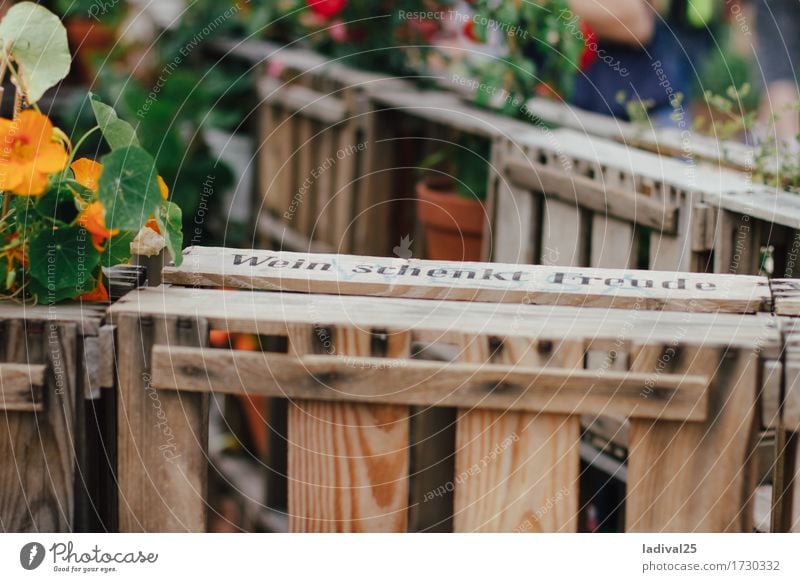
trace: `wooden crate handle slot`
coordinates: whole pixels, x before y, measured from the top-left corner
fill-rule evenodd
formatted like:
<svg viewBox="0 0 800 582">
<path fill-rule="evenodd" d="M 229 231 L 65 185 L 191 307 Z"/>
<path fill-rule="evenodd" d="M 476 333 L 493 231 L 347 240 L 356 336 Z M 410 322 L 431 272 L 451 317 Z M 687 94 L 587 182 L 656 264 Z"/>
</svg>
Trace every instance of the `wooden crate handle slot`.
<svg viewBox="0 0 800 582">
<path fill-rule="evenodd" d="M 152 383 L 155 388 L 196 392 L 242 393 L 315 400 L 340 400 L 375 403 L 447 406 L 465 408 L 510 409 L 559 414 L 599 414 L 626 417 L 700 422 L 706 419 L 710 377 L 697 375 L 618 372 L 527 367 L 501 364 L 448 363 L 372 357 L 336 357 L 317 355 L 298 357 L 281 354 L 155 345 L 152 351 Z"/>
<path fill-rule="evenodd" d="M 0 409 L 7 411 L 35 412 L 44 410 L 43 387 L 45 383 L 46 365 L 26 364 L 0 363 Z"/>
</svg>

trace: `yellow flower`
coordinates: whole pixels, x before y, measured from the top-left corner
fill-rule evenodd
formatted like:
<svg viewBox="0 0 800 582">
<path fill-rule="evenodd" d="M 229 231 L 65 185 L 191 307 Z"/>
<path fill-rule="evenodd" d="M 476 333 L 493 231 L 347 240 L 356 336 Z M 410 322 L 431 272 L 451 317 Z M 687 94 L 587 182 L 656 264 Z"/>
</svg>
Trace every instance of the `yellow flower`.
<svg viewBox="0 0 800 582">
<path fill-rule="evenodd" d="M 29 109 L 21 112 L 16 120 L 0 118 L 0 190 L 24 196 L 41 194 L 45 191 L 50 174 L 63 170 L 68 160 L 68 155 L 63 143 L 54 140 L 54 127 L 46 116 L 34 110 Z"/>
</svg>

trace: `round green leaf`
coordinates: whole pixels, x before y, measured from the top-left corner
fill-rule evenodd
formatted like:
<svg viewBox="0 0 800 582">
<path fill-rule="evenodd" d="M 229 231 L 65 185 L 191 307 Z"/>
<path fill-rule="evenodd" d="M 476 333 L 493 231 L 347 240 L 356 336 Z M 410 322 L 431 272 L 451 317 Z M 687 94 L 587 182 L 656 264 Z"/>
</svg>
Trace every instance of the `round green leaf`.
<svg viewBox="0 0 800 582">
<path fill-rule="evenodd" d="M 102 252 L 101 263 L 103 267 L 112 267 L 116 265 L 127 263 L 131 256 L 130 245 L 136 237 L 137 232 L 133 231 L 121 231 L 106 241 L 103 253 Z"/>
<path fill-rule="evenodd" d="M 91 235 L 83 227 L 73 226 L 55 230 L 47 229 L 41 231 L 31 240 L 29 252 L 30 256 L 36 258 L 30 262 L 30 275 L 48 291 L 53 294 L 70 291 L 68 296 L 72 297 L 91 290 L 91 274 L 99 262 L 100 255 L 93 245 Z"/>
<path fill-rule="evenodd" d="M 182 227 L 182 213 L 180 207 L 176 204 L 169 201 L 164 201 L 156 217 L 156 220 L 160 230 L 165 239 L 167 247 L 176 266 L 180 266 L 183 258 L 182 251 L 183 236 Z"/>
<path fill-rule="evenodd" d="M 38 101 L 46 91 L 64 78 L 69 72 L 71 60 L 65 29 L 58 17 L 45 8 L 31 2 L 22 2 L 11 7 L 0 23 L 0 41 L 5 50 L 11 47 L 10 53 L 17 64 L 18 70 L 27 100 L 31 103 Z"/>
<path fill-rule="evenodd" d="M 98 185 L 98 196 L 106 210 L 106 227 L 113 229 L 138 231 L 158 209 L 162 200 L 157 179 L 157 173 L 153 159 L 146 151 L 136 145 L 112 151 L 101 159 L 103 166 Z"/>
</svg>

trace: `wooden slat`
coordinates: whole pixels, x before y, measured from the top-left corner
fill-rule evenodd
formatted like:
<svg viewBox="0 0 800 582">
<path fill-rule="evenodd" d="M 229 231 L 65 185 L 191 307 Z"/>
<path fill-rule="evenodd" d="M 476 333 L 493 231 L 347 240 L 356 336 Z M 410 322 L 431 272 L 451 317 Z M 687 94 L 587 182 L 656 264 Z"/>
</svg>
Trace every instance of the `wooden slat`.
<svg viewBox="0 0 800 582">
<path fill-rule="evenodd" d="M 155 388 L 199 392 L 243 393 L 325 400 L 369 401 L 386 403 L 512 409 L 561 414 L 591 413 L 600 410 L 614 416 L 699 421 L 705 419 L 708 380 L 705 376 L 661 374 L 655 379 L 649 374 L 610 372 L 599 375 L 589 371 L 523 367 L 497 364 L 481 366 L 362 357 L 332 358 L 328 356 L 296 357 L 219 349 L 198 349 L 158 345 L 153 347 L 152 382 Z M 646 400 L 640 396 L 647 385 L 652 387 L 653 394 Z"/>
<path fill-rule="evenodd" d="M 198 532 L 206 529 L 207 453 L 208 424 L 207 395 L 181 392 L 157 392 L 151 383 L 152 367 L 150 348 L 154 343 L 167 343 L 171 345 L 203 345 L 207 343 L 208 330 L 205 321 L 166 317 L 162 319 L 124 315 L 114 319 L 120 338 L 127 338 L 118 347 L 119 386 L 117 435 L 119 495 L 119 527 L 121 532 Z"/>
<path fill-rule="evenodd" d="M 692 266 L 691 229 L 695 219 L 695 213 L 691 195 L 685 193 L 679 201 L 680 207 L 677 219 L 677 233 L 651 232 L 650 245 L 649 268 L 656 270 L 683 271 L 690 271 Z M 664 204 L 668 203 L 662 195 L 662 200 Z"/>
<path fill-rule="evenodd" d="M 45 378 L 45 365 L 40 365 L 5 363 L 0 363 L 0 410 L 10 411 L 31 412 L 44 410 L 44 406 L 42 390 Z"/>
<path fill-rule="evenodd" d="M 800 279 L 770 279 L 770 285 L 772 293 L 775 314 L 782 316 L 800 316 Z"/>
<path fill-rule="evenodd" d="M 756 488 L 750 466 L 753 456 L 758 364 L 758 355 L 752 352 L 727 353 L 703 348 L 667 351 L 671 348 L 644 347 L 636 354 L 632 367 L 637 372 L 649 372 L 655 376 L 665 367 L 671 371 L 713 376 L 708 418 L 705 422 L 690 425 L 662 420 L 631 420 L 626 507 L 626 530 L 650 532 L 750 532 L 752 524 L 751 502 Z"/>
<path fill-rule="evenodd" d="M 308 399 L 290 403 L 289 430 L 289 531 L 390 532 L 405 532 L 407 525 L 408 483 L 408 407 L 350 402 L 329 402 Z M 337 359 L 346 361 L 370 353 L 371 334 L 360 330 L 339 328 L 332 339 Z M 293 375 L 280 383 L 289 393 L 308 376 L 307 372 Z M 289 355 L 287 363 L 306 361 Z M 350 390 L 350 386 L 340 386 L 345 393 Z M 260 376 L 265 377 L 262 360 Z M 355 373 L 360 372 L 358 364 L 354 364 Z"/>
<path fill-rule="evenodd" d="M 492 239 L 492 252 L 494 260 L 500 262 L 512 263 L 531 264 L 535 262 L 535 237 L 540 235 L 538 226 L 537 205 L 536 196 L 531 192 L 515 186 L 502 178 L 498 184 L 495 201 L 495 220 L 490 235 Z"/>
<path fill-rule="evenodd" d="M 718 273 L 737 274 L 758 274 L 760 269 L 761 251 L 761 237 L 764 223 L 746 214 L 735 213 L 720 208 L 716 223 L 716 233 L 714 250 L 715 254 L 714 271 Z"/>
<path fill-rule="evenodd" d="M 578 503 L 579 441 L 580 429 L 578 416 L 551 414 L 534 414 L 512 410 L 497 411 L 465 409 L 459 415 L 457 433 L 455 531 L 534 532 L 576 531 L 577 527 Z M 503 341 L 494 359 L 507 363 L 539 366 L 550 364 L 563 368 L 581 367 L 584 348 L 577 342 L 562 344 L 552 354 L 539 351 L 535 342 L 519 339 Z M 469 361 L 478 361 L 480 356 L 472 356 Z"/>
<path fill-rule="evenodd" d="M 334 124 L 344 119 L 347 111 L 346 103 L 342 99 L 332 95 L 322 93 L 301 85 L 284 83 L 280 80 L 273 77 L 262 77 L 258 82 L 259 95 L 264 102 L 278 104 L 293 113 L 329 124 Z"/>
<path fill-rule="evenodd" d="M 584 176 L 568 173 L 554 165 L 543 165 L 530 160 L 508 160 L 507 165 L 509 179 L 522 186 L 546 193 L 550 197 L 557 198 L 569 204 L 575 212 L 577 205 L 633 223 L 649 227 L 666 234 L 675 234 L 677 226 L 677 211 L 672 205 L 617 188 L 603 185 L 600 181 Z"/>
<path fill-rule="evenodd" d="M 766 313 L 747 316 L 719 313 L 674 313 L 646 310 L 648 304 L 644 301 L 632 310 L 579 308 L 558 306 L 470 304 L 468 310 L 461 302 L 355 296 L 313 295 L 294 293 L 270 293 L 170 287 L 155 289 L 140 289 L 127 295 L 111 306 L 110 312 L 115 315 L 124 313 L 162 315 L 166 313 L 191 317 L 201 312 L 212 326 L 230 331 L 273 335 L 285 333 L 286 323 L 332 326 L 357 326 L 369 329 L 377 325 L 387 329 L 411 330 L 415 339 L 445 341 L 456 330 L 463 333 L 504 337 L 552 338 L 552 329 L 559 329 L 559 339 L 586 339 L 613 344 L 621 327 L 629 328 L 629 340 L 645 343 L 668 343 L 679 337 L 684 345 L 774 348 L 778 345 L 779 335 L 775 319 Z"/>
<path fill-rule="evenodd" d="M 479 301 L 612 307 L 745 313 L 757 311 L 771 298 L 767 279 L 762 277 L 735 277 L 726 275 L 563 267 L 493 263 L 472 263 L 335 255 L 325 255 L 217 248 L 191 247 L 184 252 L 183 266 L 164 268 L 165 282 L 182 285 L 241 288 L 343 294 Z M 570 265 L 583 260 L 577 241 L 582 234 L 579 226 L 581 219 L 576 209 L 555 200 L 547 202 L 548 214 L 542 260 L 548 264 Z"/>
<path fill-rule="evenodd" d="M 360 153 L 359 148 L 364 146 L 359 140 L 358 125 L 358 114 L 355 110 L 356 93 L 352 90 L 346 90 L 345 97 L 351 116 L 348 120 L 338 125 L 336 149 L 331 154 L 336 161 L 331 171 L 333 175 L 331 212 L 326 219 L 333 220 L 333 243 L 338 251 L 344 253 L 352 252 L 352 241 L 354 230 L 352 222 L 355 217 L 356 203 L 357 181 L 361 177 L 356 175 Z"/>
<path fill-rule="evenodd" d="M 317 163 L 315 147 L 314 124 L 310 119 L 302 117 L 297 120 L 298 133 L 297 152 L 298 163 L 297 174 L 297 187 L 289 204 L 289 211 L 294 213 L 293 224 L 296 230 L 306 238 L 310 238 L 315 218 L 314 205 L 316 198 L 316 180 L 312 172 L 315 172 Z"/>
</svg>

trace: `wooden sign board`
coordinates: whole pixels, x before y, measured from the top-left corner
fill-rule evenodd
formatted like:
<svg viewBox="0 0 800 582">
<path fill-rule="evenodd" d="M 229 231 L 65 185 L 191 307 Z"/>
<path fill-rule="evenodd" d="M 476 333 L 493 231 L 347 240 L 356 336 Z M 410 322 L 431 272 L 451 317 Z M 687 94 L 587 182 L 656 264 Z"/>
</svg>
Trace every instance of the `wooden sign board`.
<svg viewBox="0 0 800 582">
<path fill-rule="evenodd" d="M 179 267 L 166 267 L 163 273 L 163 282 L 184 286 L 241 288 L 259 290 L 488 302 L 625 308 L 701 312 L 751 313 L 761 311 L 771 298 L 767 278 L 751 276 L 507 264 L 439 261 L 377 257 L 204 247 L 189 247 L 184 252 L 184 263 Z"/>
</svg>

